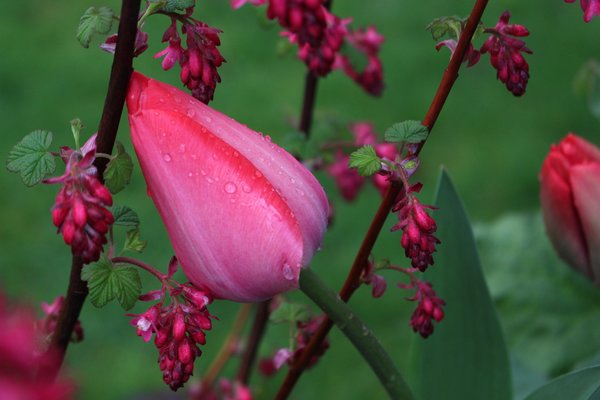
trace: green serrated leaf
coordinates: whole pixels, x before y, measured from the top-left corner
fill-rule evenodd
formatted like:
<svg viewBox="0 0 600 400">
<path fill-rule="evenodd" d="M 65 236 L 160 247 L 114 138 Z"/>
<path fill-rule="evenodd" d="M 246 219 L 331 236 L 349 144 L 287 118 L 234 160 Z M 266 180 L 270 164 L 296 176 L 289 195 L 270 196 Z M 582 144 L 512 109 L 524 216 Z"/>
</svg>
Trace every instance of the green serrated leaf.
<svg viewBox="0 0 600 400">
<path fill-rule="evenodd" d="M 386 130 L 384 134 L 385 141 L 395 143 L 399 142 L 414 143 L 419 143 L 426 139 L 429 133 L 428 128 L 419 121 L 413 120 L 406 120 L 393 125 Z"/>
<path fill-rule="evenodd" d="M 135 229 L 127 232 L 126 238 L 124 246 L 124 251 L 134 251 L 140 253 L 146 248 L 147 242 L 141 239 L 139 229 Z"/>
<path fill-rule="evenodd" d="M 434 19 L 425 29 L 429 30 L 434 40 L 439 40 L 445 36 L 448 35 L 455 39 L 459 38 L 462 28 L 463 20 L 456 16 L 446 16 Z"/>
<path fill-rule="evenodd" d="M 105 186 L 109 189 L 111 193 L 116 194 L 128 185 L 130 181 L 133 168 L 133 163 L 131 158 L 121 143 L 117 143 L 117 153 L 108 164 L 104 174 Z"/>
<path fill-rule="evenodd" d="M 113 265 L 112 262 L 103 256 L 99 261 L 93 264 L 86 265 L 82 272 L 82 280 L 87 281 L 90 299 L 93 305 L 97 307 L 102 307 L 115 298 L 126 311 L 133 307 L 141 292 L 141 282 L 139 273 L 135 267 L 126 265 Z"/>
<path fill-rule="evenodd" d="M 12 172 L 19 173 L 23 182 L 28 186 L 32 186 L 38 183 L 47 175 L 53 173 L 56 167 L 54 157 L 48 150 L 52 141 L 52 133 L 48 131 L 36 130 L 27 135 L 9 151 L 6 165 L 8 170 Z"/>
<path fill-rule="evenodd" d="M 87 9 L 80 19 L 76 37 L 84 48 L 88 48 L 93 35 L 97 33 L 101 34 L 105 34 L 109 32 L 111 28 L 114 15 L 113 11 L 110 8 L 102 6 L 103 7 L 91 7 Z"/>
<path fill-rule="evenodd" d="M 80 148 L 80 134 L 84 127 L 82 122 L 78 117 L 70 121 L 71 128 L 75 142 L 75 148 L 78 149 Z"/>
<path fill-rule="evenodd" d="M 438 227 L 436 236 L 442 241 L 435 255 L 435 267 L 431 267 L 423 277 L 431 283 L 438 296 L 446 300 L 445 317 L 435 328 L 434 333 L 425 340 L 415 334 L 411 345 L 410 360 L 411 387 L 415 392 L 415 397 L 421 400 L 463 400 L 468 399 L 511 400 L 511 378 L 509 361 L 501 327 L 483 275 L 472 231 L 464 206 L 446 172 L 442 171 L 439 181 L 435 204 L 438 209 L 434 214 Z"/>
<path fill-rule="evenodd" d="M 371 145 L 367 145 L 358 149 L 351 154 L 349 164 L 350 168 L 356 168 L 361 176 L 370 176 L 378 172 L 381 168 L 381 159 L 377 155 L 374 149 Z"/>
<path fill-rule="evenodd" d="M 164 5 L 163 10 L 166 12 L 174 12 L 180 10 L 184 10 L 188 8 L 193 7 L 195 4 L 195 0 L 166 0 L 166 4 Z"/>
<path fill-rule="evenodd" d="M 302 322 L 306 322 L 310 319 L 310 315 L 306 307 L 300 304 L 288 302 L 283 302 L 277 309 L 272 312 L 269 318 L 272 323 L 294 323 L 298 321 Z"/>
<path fill-rule="evenodd" d="M 117 225 L 132 228 L 138 228 L 140 223 L 138 214 L 132 209 L 126 206 L 122 205 L 116 205 L 112 207 L 111 211 L 114 217 L 114 225 Z"/>
</svg>

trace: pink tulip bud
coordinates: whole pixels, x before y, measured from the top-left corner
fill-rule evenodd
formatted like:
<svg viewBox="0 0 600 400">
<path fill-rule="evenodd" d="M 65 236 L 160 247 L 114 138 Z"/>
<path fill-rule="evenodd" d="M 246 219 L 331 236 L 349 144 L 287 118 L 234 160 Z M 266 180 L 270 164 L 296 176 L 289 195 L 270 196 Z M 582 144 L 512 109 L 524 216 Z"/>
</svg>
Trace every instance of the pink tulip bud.
<svg viewBox="0 0 600 400">
<path fill-rule="evenodd" d="M 540 176 L 541 186 L 541 203 L 545 225 L 551 241 L 561 258 L 597 284 L 600 284 L 600 149 L 574 134 L 570 134 L 557 145 L 552 147 L 543 164 Z"/>
<path fill-rule="evenodd" d="M 174 87 L 134 73 L 131 80 L 127 101 L 133 144 L 151 196 L 166 226 L 175 252 L 185 274 L 194 285 L 220 298 L 238 301 L 259 301 L 297 287 L 300 269 L 308 264 L 319 245 L 326 228 L 329 205 L 320 184 L 301 163 L 270 140 L 207 106 Z"/>
</svg>

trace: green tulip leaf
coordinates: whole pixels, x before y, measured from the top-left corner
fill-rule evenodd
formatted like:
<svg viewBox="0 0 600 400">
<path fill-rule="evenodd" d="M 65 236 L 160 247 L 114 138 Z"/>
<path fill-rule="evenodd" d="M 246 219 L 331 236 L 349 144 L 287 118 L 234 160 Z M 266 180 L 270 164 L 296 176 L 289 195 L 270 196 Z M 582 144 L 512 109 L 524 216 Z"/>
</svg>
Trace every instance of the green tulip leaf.
<svg viewBox="0 0 600 400">
<path fill-rule="evenodd" d="M 463 205 L 447 173 L 443 169 L 438 184 L 435 205 L 440 209 L 434 213 L 438 228 L 436 235 L 441 241 L 435 256 L 436 263 L 423 275 L 423 279 L 432 283 L 437 295 L 446 301 L 445 318 L 436 325 L 434 333 L 426 340 L 416 334 L 411 345 L 410 360 L 410 373 L 412 385 L 418 400 L 504 400 L 511 399 L 511 382 L 509 360 L 498 318 L 483 275 L 471 227 Z"/>
<path fill-rule="evenodd" d="M 524 399 L 526 400 L 595 400 L 600 399 L 600 366 L 595 366 L 567 374 L 557 378 L 546 384 Z"/>
</svg>

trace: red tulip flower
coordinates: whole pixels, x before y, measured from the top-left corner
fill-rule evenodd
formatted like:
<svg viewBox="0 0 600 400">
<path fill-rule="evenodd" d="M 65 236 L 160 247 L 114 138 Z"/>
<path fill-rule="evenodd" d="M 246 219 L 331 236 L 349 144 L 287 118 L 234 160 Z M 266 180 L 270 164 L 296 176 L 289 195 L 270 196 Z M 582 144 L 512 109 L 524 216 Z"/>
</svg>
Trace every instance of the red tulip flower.
<svg viewBox="0 0 600 400">
<path fill-rule="evenodd" d="M 307 265 L 320 245 L 327 225 L 328 202 L 322 187 L 311 173 L 291 155 L 264 136 L 209 107 L 174 87 L 134 73 L 131 79 L 127 102 L 133 144 L 152 199 L 156 205 L 169 234 L 175 253 L 187 278 L 195 285 L 219 298 L 237 301 L 260 301 L 297 287 L 300 270 Z"/>
<path fill-rule="evenodd" d="M 544 220 L 548 234 L 559 255 L 568 263 L 596 283 L 600 284 L 600 149 L 574 134 L 570 134 L 558 144 L 552 147 L 543 164 L 540 177 L 541 183 L 541 202 Z"/>
</svg>

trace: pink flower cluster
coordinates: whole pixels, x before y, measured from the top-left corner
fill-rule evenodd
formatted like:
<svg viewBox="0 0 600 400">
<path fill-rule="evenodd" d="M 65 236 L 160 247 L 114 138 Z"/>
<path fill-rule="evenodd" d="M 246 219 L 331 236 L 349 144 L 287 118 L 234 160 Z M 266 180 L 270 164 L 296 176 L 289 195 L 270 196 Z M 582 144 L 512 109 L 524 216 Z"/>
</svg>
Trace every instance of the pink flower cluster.
<svg viewBox="0 0 600 400">
<path fill-rule="evenodd" d="M 380 46 L 384 39 L 372 26 L 366 29 L 358 29 L 354 31 L 347 28 L 352 19 L 342 19 L 330 12 L 326 6 L 326 0 L 231 0 L 232 8 L 238 8 L 248 2 L 256 6 L 268 3 L 267 13 L 268 19 L 276 19 L 285 30 L 283 34 L 293 43 L 297 44 L 299 48 L 298 55 L 316 76 L 325 76 L 335 69 L 341 69 L 368 93 L 375 96 L 379 96 L 384 88 L 382 63 L 379 57 Z M 350 57 L 343 52 L 348 45 L 368 58 L 366 64 L 362 70 L 352 63 Z"/>
<path fill-rule="evenodd" d="M 589 23 L 594 16 L 600 16 L 600 0 L 580 0 L 581 7 L 584 12 L 584 21 Z M 563 0 L 568 3 L 572 3 L 577 0 Z"/>
<path fill-rule="evenodd" d="M 50 184 L 61 183 L 62 185 L 52 209 L 52 221 L 62 235 L 65 243 L 70 246 L 73 254 L 81 257 L 84 263 L 90 263 L 98 260 L 102 251 L 103 245 L 107 242 L 106 235 L 110 226 L 114 221 L 113 214 L 106 208 L 112 205 L 112 197 L 109 191 L 96 177 L 96 169 L 93 165 L 96 149 L 95 135 L 79 150 L 74 150 L 67 147 L 61 148 L 61 156 L 66 165 L 65 173 L 61 176 L 47 179 L 42 182 Z"/>
<path fill-rule="evenodd" d="M 252 400 L 253 397 L 249 387 L 238 381 L 233 382 L 225 378 L 219 380 L 218 387 L 205 387 L 201 384 L 199 387 L 191 389 L 190 398 L 193 400 Z"/>
<path fill-rule="evenodd" d="M 171 17 L 171 24 L 163 35 L 162 42 L 168 42 L 168 46 L 153 57 L 158 58 L 163 57 L 162 66 L 163 70 L 169 70 L 178 62 L 181 68 L 180 77 L 183 84 L 190 89 L 194 97 L 206 104 L 213 99 L 216 85 L 221 80 L 217 70 L 225 60 L 217 48 L 220 44 L 219 34 L 221 31 L 191 17 L 193 8 L 189 8 L 183 17 L 178 20 L 182 24 L 181 31 L 186 37 L 186 48 L 181 46 L 181 38 L 177 26 L 178 19 Z"/>
<path fill-rule="evenodd" d="M 398 285 L 403 288 L 413 288 L 417 291 L 414 296 L 407 300 L 418 301 L 418 305 L 412 315 L 410 323 L 414 331 L 419 333 L 424 339 L 432 334 L 434 329 L 433 320 L 440 322 L 444 317 L 444 312 L 442 308 L 445 304 L 444 300 L 438 297 L 429 282 L 421 281 L 416 279 L 409 285 Z"/>
<path fill-rule="evenodd" d="M 340 192 L 345 200 L 350 201 L 354 200 L 365 182 L 365 178 L 360 175 L 356 169 L 349 168 L 349 157 L 340 145 L 336 150 L 334 162 L 327 167 L 327 172 L 333 177 Z M 393 162 L 399 154 L 396 145 L 392 143 L 378 143 L 377 138 L 372 125 L 366 122 L 360 122 L 349 125 L 349 129 L 354 138 L 351 149 L 366 145 L 372 145 L 379 157 L 386 159 Z M 372 178 L 372 182 L 383 195 L 389 186 L 389 182 L 385 175 L 376 174 Z"/>
<path fill-rule="evenodd" d="M 269 376 L 274 374 L 285 364 L 292 365 L 297 359 L 308 344 L 312 337 L 317 331 L 325 316 L 311 318 L 308 322 L 297 321 L 297 325 L 296 344 L 294 349 L 282 348 L 277 351 L 272 357 L 263 359 L 259 362 L 259 369 L 264 375 Z M 311 358 L 306 368 L 310 368 L 316 364 L 321 356 L 326 352 L 329 347 L 329 342 L 326 338 L 320 345 Z"/>
<path fill-rule="evenodd" d="M 160 302 L 152 306 L 142 314 L 132 316 L 131 324 L 136 327 L 138 336 L 142 337 L 147 343 L 155 333 L 154 343 L 159 352 L 159 367 L 163 374 L 163 380 L 174 391 L 182 387 L 192 374 L 195 359 L 201 355 L 201 351 L 197 345 L 205 345 L 205 331 L 212 328 L 211 316 L 206 307 L 212 300 L 212 296 L 195 287 L 190 283 L 169 288 L 169 293 L 172 301 L 168 305 L 164 305 L 166 286 L 161 290 L 151 292 L 141 296 L 140 300 L 147 301 L 160 300 Z M 167 279 L 176 271 L 177 260 L 173 258 L 170 264 Z"/>
<path fill-rule="evenodd" d="M 358 71 L 351 61 L 349 57 L 339 54 L 336 60 L 336 67 L 340 68 L 352 79 L 358 84 L 368 93 L 374 96 L 380 96 L 384 88 L 383 77 L 383 69 L 379 54 L 380 47 L 385 38 L 379 33 L 373 25 L 365 29 L 358 29 L 354 31 L 350 31 L 345 38 L 347 43 L 358 51 L 364 54 L 367 59 L 366 65 L 362 71 Z"/>
<path fill-rule="evenodd" d="M 10 310 L 4 298 L 0 296 L 0 352 L 0 398 L 8 400 L 35 399 L 54 400 L 63 400 L 70 399 L 73 391 L 73 384 L 62 380 L 55 380 L 41 369 L 40 348 L 41 339 L 35 329 L 35 318 L 27 310 L 19 309 Z"/>
<path fill-rule="evenodd" d="M 411 259 L 411 263 L 413 267 L 423 272 L 427 269 L 428 265 L 434 265 L 433 254 L 436 250 L 436 245 L 441 242 L 434 235 L 437 227 L 434 219 L 426 212 L 425 208 L 433 208 L 430 206 L 425 206 L 420 203 L 413 193 L 420 191 L 422 185 L 418 183 L 408 189 L 406 195 L 394 206 L 393 211 L 398 213 L 399 222 L 391 229 L 394 231 L 402 229 L 403 233 L 401 240 L 401 244 L 405 251 L 405 255 Z"/>
<path fill-rule="evenodd" d="M 41 307 L 45 314 L 45 316 L 37 325 L 40 332 L 47 336 L 51 336 L 55 331 L 59 315 L 64 303 L 64 296 L 57 296 L 52 304 L 42 303 Z M 80 321 L 77 320 L 72 334 L 71 341 L 76 343 L 82 341 L 84 337 L 84 332 Z"/>
<path fill-rule="evenodd" d="M 488 52 L 490 53 L 490 60 L 492 65 L 497 71 L 497 78 L 505 84 L 508 90 L 516 96 L 524 95 L 529 77 L 529 65 L 521 53 L 525 53 L 532 54 L 531 50 L 527 48 L 525 42 L 517 37 L 524 37 L 529 35 L 529 31 L 524 26 L 515 24 L 508 24 L 510 16 L 510 12 L 504 11 L 494 29 L 488 30 L 491 34 L 480 50 L 482 54 Z"/>
</svg>

